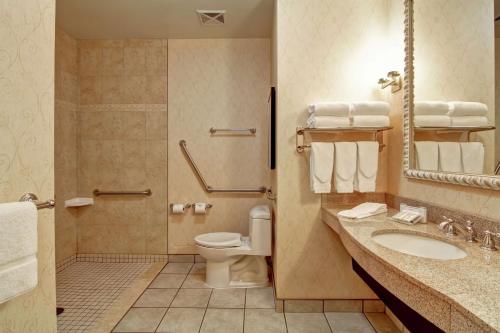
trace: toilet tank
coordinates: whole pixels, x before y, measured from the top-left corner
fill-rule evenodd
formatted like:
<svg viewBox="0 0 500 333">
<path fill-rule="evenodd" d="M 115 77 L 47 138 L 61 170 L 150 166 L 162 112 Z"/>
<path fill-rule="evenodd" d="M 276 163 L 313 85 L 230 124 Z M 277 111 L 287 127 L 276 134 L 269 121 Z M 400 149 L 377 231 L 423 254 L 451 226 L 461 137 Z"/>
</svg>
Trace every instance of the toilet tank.
<svg viewBox="0 0 500 333">
<path fill-rule="evenodd" d="M 249 230 L 250 244 L 253 254 L 258 255 L 267 256 L 271 256 L 272 252 L 271 248 L 272 236 L 271 216 L 271 212 L 269 206 L 265 205 L 260 205 L 252 208 L 249 213 Z"/>
</svg>

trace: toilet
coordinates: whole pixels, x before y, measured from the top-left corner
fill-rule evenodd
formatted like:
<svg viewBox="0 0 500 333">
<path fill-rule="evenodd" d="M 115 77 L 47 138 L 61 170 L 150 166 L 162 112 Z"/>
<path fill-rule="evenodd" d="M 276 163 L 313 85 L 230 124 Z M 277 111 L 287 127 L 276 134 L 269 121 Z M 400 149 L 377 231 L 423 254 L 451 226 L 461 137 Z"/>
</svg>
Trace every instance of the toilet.
<svg viewBox="0 0 500 333">
<path fill-rule="evenodd" d="M 271 215 L 269 207 L 265 205 L 260 205 L 252 208 L 249 213 L 249 237 L 244 237 L 239 233 L 221 232 L 217 232 L 198 235 L 194 238 L 198 253 L 206 259 L 206 284 L 213 288 L 246 288 L 267 286 L 269 282 L 267 266 L 265 256 L 271 256 L 271 238 L 272 232 L 271 219 Z"/>
</svg>

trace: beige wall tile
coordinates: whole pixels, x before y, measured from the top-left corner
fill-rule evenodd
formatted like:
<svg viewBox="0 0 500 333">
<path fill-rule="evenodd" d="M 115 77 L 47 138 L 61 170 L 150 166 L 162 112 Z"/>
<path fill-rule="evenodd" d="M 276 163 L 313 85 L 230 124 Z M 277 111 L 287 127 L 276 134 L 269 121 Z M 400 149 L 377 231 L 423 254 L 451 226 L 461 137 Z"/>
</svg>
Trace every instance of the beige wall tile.
<svg viewBox="0 0 500 333">
<path fill-rule="evenodd" d="M 324 303 L 324 312 L 362 312 L 363 310 L 363 301 L 361 300 L 325 300 Z"/>
<path fill-rule="evenodd" d="M 102 70 L 98 73 L 101 75 L 120 75 L 124 74 L 125 70 L 124 61 L 124 52 L 123 48 L 117 47 L 112 47 L 108 48 L 102 48 Z"/>
<path fill-rule="evenodd" d="M 323 300 L 284 300 L 284 311 L 288 313 L 312 313 L 323 312 Z"/>
<path fill-rule="evenodd" d="M 98 76 L 80 76 L 80 103 L 84 105 L 87 104 L 98 104 L 102 103 L 102 79 Z"/>
<path fill-rule="evenodd" d="M 368 313 L 378 313 L 385 312 L 385 304 L 380 300 L 363 300 L 363 312 Z"/>
</svg>

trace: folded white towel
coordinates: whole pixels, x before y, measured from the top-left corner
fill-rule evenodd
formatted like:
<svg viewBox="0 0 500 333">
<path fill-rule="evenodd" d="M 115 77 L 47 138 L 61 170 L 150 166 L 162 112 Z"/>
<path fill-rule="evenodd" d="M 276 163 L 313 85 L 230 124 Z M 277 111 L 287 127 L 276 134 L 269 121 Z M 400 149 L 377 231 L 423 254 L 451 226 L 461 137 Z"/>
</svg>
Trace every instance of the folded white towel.
<svg viewBox="0 0 500 333">
<path fill-rule="evenodd" d="M 415 102 L 414 115 L 424 115 L 443 116 L 447 115 L 449 111 L 450 107 L 449 103 L 440 101 L 423 101 L 419 102 Z"/>
<path fill-rule="evenodd" d="M 350 119 L 347 117 L 325 116 L 319 116 L 311 115 L 307 121 L 307 126 L 310 128 L 339 128 L 350 127 Z"/>
<path fill-rule="evenodd" d="M 485 104 L 476 102 L 465 102 L 455 101 L 449 103 L 450 107 L 449 115 L 453 117 L 464 116 L 486 116 L 488 113 L 488 108 Z"/>
<path fill-rule="evenodd" d="M 482 142 L 461 142 L 460 145 L 461 151 L 463 172 L 471 174 L 484 174 L 484 161 L 485 153 L 484 146 Z"/>
<path fill-rule="evenodd" d="M 352 121 L 352 126 L 357 127 L 385 127 L 390 125 L 390 120 L 388 116 L 378 115 L 371 116 L 365 115 L 363 116 L 353 116 Z"/>
<path fill-rule="evenodd" d="M 449 116 L 443 115 L 415 115 L 414 118 L 414 124 L 415 126 L 426 127 L 447 127 L 451 126 L 451 119 Z"/>
<path fill-rule="evenodd" d="M 463 172 L 462 167 L 461 151 L 459 142 L 438 142 L 439 152 L 439 170 L 447 172 Z"/>
<path fill-rule="evenodd" d="M 461 116 L 457 117 L 451 117 L 451 126 L 454 127 L 475 127 L 488 126 L 488 118 L 484 116 Z"/>
<path fill-rule="evenodd" d="M 334 161 L 334 147 L 333 143 L 321 142 L 311 142 L 310 161 L 310 187 L 312 192 L 317 193 L 331 193 L 331 184 Z"/>
<path fill-rule="evenodd" d="M 374 203 L 368 202 L 359 205 L 349 210 L 340 211 L 337 215 L 341 217 L 349 218 L 354 219 L 360 219 L 380 214 L 387 212 L 387 205 L 382 203 Z"/>
<path fill-rule="evenodd" d="M 35 205 L 29 202 L 18 202 L 12 203 L 0 204 L 0 304 L 27 292 L 36 287 L 37 283 L 37 261 L 36 257 L 37 249 L 37 211 Z"/>
<path fill-rule="evenodd" d="M 352 116 L 376 116 L 378 115 L 383 116 L 387 116 L 390 111 L 390 107 L 389 103 L 385 102 L 377 101 L 372 101 L 368 102 L 356 102 L 352 103 Z"/>
<path fill-rule="evenodd" d="M 342 102 L 325 102 L 323 103 L 311 104 L 309 107 L 309 113 L 318 116 L 328 116 L 347 117 L 349 116 L 351 105 L 350 103 Z"/>
<path fill-rule="evenodd" d="M 357 169 L 354 184 L 354 189 L 359 192 L 375 192 L 378 167 L 379 147 L 379 143 L 376 141 L 362 141 L 357 143 Z"/>
<path fill-rule="evenodd" d="M 434 171 L 438 171 L 439 167 L 439 156 L 438 143 L 434 141 L 415 141 L 416 161 L 416 168 L 420 170 Z"/>
<path fill-rule="evenodd" d="M 357 147 L 356 143 L 352 142 L 335 142 L 335 152 L 334 175 L 334 182 L 335 188 L 338 193 L 352 193 L 354 190 L 354 176 L 356 171 L 357 157 Z"/>
</svg>

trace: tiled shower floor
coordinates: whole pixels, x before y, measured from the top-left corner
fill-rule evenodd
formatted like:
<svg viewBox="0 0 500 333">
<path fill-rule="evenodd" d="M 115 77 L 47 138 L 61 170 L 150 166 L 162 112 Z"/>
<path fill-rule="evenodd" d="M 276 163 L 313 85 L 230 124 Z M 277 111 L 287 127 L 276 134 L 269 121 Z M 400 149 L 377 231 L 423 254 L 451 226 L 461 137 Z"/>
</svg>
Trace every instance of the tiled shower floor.
<svg viewBox="0 0 500 333">
<path fill-rule="evenodd" d="M 76 262 L 56 275 L 56 284 L 57 306 L 65 309 L 64 313 L 58 316 L 58 332 L 63 333 L 68 332 L 86 332 L 96 323 L 117 298 L 121 294 L 130 286 L 133 281 L 147 271 L 153 265 L 150 263 L 107 263 L 85 262 Z"/>
</svg>

